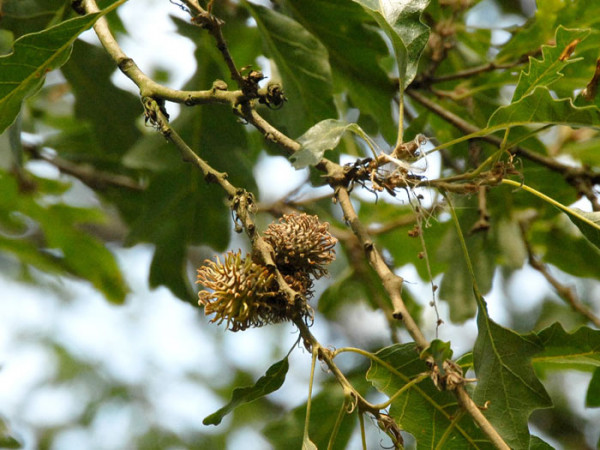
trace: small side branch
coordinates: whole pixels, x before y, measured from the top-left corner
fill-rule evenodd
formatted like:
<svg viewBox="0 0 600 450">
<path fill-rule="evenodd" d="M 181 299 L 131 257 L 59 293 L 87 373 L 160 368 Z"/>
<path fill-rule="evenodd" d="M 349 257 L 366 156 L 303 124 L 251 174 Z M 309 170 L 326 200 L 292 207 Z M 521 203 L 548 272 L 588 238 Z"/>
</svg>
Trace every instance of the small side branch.
<svg viewBox="0 0 600 450">
<path fill-rule="evenodd" d="M 595 315 L 589 308 L 580 301 L 574 288 L 560 283 L 550 272 L 547 266 L 537 259 L 529 241 L 526 235 L 526 229 L 525 224 L 520 223 L 522 237 L 528 256 L 528 261 L 531 267 L 540 272 L 548 282 L 555 290 L 558 295 L 575 311 L 579 313 L 585 317 L 597 327 L 600 328 L 600 318 Z"/>
<path fill-rule="evenodd" d="M 234 186 L 227 180 L 227 174 L 216 170 L 196 154 L 168 123 L 168 119 L 165 113 L 155 100 L 146 98 L 144 102 L 147 120 L 157 127 L 158 131 L 180 151 L 183 160 L 193 164 L 201 170 L 206 181 L 217 183 L 227 193 L 236 216 L 236 221 L 240 223 L 250 238 L 255 257 L 275 274 L 280 288 L 285 294 L 290 303 L 295 303 L 300 295 L 288 285 L 283 276 L 276 267 L 272 254 L 272 248 L 260 235 L 257 231 L 252 216 L 256 208 L 252 194 Z"/>
<path fill-rule="evenodd" d="M 245 90 L 246 86 L 246 82 L 238 70 L 230 53 L 223 34 L 222 29 L 224 22 L 207 11 L 198 6 L 195 10 L 198 11 L 197 15 L 192 18 L 192 22 L 207 30 L 211 36 L 215 39 L 217 48 L 221 53 L 230 73 L 231 78 L 235 81 L 240 89 Z"/>
<path fill-rule="evenodd" d="M 562 163 L 552 158 L 547 157 L 519 146 L 516 146 L 509 150 L 513 155 L 519 155 L 533 162 L 541 165 L 549 169 L 562 175 L 568 183 L 569 183 L 591 202 L 595 210 L 600 210 L 600 206 L 596 194 L 592 188 L 596 184 L 600 184 L 600 174 L 594 172 L 587 168 L 577 168 Z M 468 134 L 473 134 L 480 133 L 481 130 L 455 114 L 445 109 L 413 89 L 408 89 L 406 92 L 408 96 L 456 127 L 460 130 Z M 501 148 L 502 144 L 502 139 L 491 135 L 476 137 L 479 139 Z"/>
<path fill-rule="evenodd" d="M 83 183 L 95 190 L 103 191 L 110 187 L 114 187 L 126 189 L 134 191 L 143 191 L 145 187 L 135 180 L 126 176 L 98 170 L 89 165 L 83 165 L 74 163 L 57 156 L 50 156 L 41 151 L 37 146 L 29 145 L 24 145 L 23 148 L 33 159 L 42 160 L 54 166 L 61 172 L 72 176 L 78 179 Z"/>
<path fill-rule="evenodd" d="M 510 448 L 496 430 L 485 417 L 478 406 L 474 402 L 468 394 L 463 386 L 458 386 L 454 391 L 460 405 L 467 411 L 482 430 L 488 437 L 496 448 L 504 450 L 510 450 Z"/>
<path fill-rule="evenodd" d="M 316 349 L 319 360 L 324 362 L 331 371 L 345 392 L 351 396 L 355 405 L 359 407 L 359 411 L 366 411 L 372 414 L 379 419 L 380 412 L 378 408 L 366 400 L 352 385 L 334 362 L 334 355 L 329 349 L 322 347 L 303 320 L 297 318 L 294 322 L 298 328 L 304 342 L 305 347 L 312 352 Z"/>
<path fill-rule="evenodd" d="M 345 218 L 361 244 L 369 262 L 380 278 L 392 302 L 394 309 L 393 314 L 396 319 L 402 320 L 407 330 L 415 342 L 419 350 L 423 350 L 429 346 L 429 343 L 412 317 L 409 313 L 403 300 L 401 294 L 403 279 L 391 271 L 385 262 L 381 254 L 376 248 L 371 237 L 366 228 L 360 221 L 356 212 L 350 200 L 348 189 L 344 187 L 339 187 L 337 191 L 336 197 L 340 204 Z"/>
<path fill-rule="evenodd" d="M 137 65 L 121 48 L 109 29 L 106 19 L 102 17 L 94 24 L 94 29 L 101 43 L 107 52 L 115 62 L 123 74 L 129 78 L 139 89 L 141 97 L 151 97 L 182 104 L 195 105 L 216 103 L 225 104 L 237 104 L 247 100 L 246 94 L 241 90 L 227 91 L 227 85 L 222 82 L 213 84 L 212 89 L 199 91 L 183 91 L 170 88 L 161 85 L 146 75 Z M 100 12 L 95 0 L 83 0 L 86 13 Z"/>
<path fill-rule="evenodd" d="M 503 70 L 512 68 L 527 62 L 530 54 L 523 55 L 519 60 L 510 63 L 500 64 L 493 62 L 454 73 L 445 75 L 434 76 L 413 82 L 413 86 L 416 87 L 460 79 L 469 78 L 484 73 L 496 70 Z M 535 52 L 531 54 L 534 55 L 540 52 Z"/>
</svg>

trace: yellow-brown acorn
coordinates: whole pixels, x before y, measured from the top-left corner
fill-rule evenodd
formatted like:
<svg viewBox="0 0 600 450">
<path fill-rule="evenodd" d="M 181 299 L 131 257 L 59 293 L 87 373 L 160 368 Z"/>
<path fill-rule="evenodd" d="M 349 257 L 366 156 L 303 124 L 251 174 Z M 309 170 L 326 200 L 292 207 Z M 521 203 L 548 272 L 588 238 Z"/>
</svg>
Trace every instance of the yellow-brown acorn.
<svg viewBox="0 0 600 450">
<path fill-rule="evenodd" d="M 240 250 L 236 253 L 228 251 L 222 264 L 218 257 L 216 262 L 208 260 L 198 271 L 197 282 L 213 292 L 203 290 L 199 292 L 199 303 L 205 306 L 205 315 L 216 314 L 211 321 L 220 324 L 225 321 L 228 328 L 234 331 L 243 330 L 252 326 L 258 327 L 268 323 L 276 323 L 287 319 L 287 302 L 279 291 L 274 274 L 269 273 L 266 267 L 254 263 L 249 256 L 242 258 Z"/>
<path fill-rule="evenodd" d="M 329 233 L 329 224 L 320 222 L 317 216 L 308 215 L 304 214 L 286 214 L 278 223 L 270 224 L 264 234 L 264 239 L 273 247 L 275 255 L 275 262 L 279 270 L 284 274 L 291 273 L 304 272 L 318 279 L 327 274 L 326 266 L 335 259 L 335 252 L 334 247 L 338 240 Z"/>
</svg>

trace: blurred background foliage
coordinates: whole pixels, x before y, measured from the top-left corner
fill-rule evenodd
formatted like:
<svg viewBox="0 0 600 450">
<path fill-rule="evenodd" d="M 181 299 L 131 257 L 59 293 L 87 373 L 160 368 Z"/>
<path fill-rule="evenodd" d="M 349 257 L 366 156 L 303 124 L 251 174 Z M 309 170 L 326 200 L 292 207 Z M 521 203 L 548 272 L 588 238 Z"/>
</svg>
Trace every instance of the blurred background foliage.
<svg viewBox="0 0 600 450">
<path fill-rule="evenodd" d="M 235 233 L 225 194 L 202 179 L 154 129 L 144 125 L 141 100 L 89 32 L 73 43 L 67 62 L 46 75 L 44 84 L 23 103 L 19 117 L 0 137 L 0 360 L 0 447 L 52 449 L 79 448 L 299 448 L 302 436 L 310 356 L 297 349 L 284 387 L 275 394 L 239 408 L 217 428 L 202 426 L 201 419 L 226 402 L 235 386 L 251 385 L 273 362 L 282 358 L 294 344 L 293 326 L 286 324 L 231 335 L 209 324 L 198 307 L 193 273 L 203 260 L 228 249 L 247 248 L 247 242 Z M 384 149 L 393 144 L 396 132 L 395 71 L 386 38 L 359 4 L 348 0 L 282 0 L 252 3 L 215 0 L 214 13 L 226 22 L 224 33 L 237 65 L 258 68 L 283 85 L 288 101 L 280 111 L 259 107 L 259 112 L 294 139 L 323 118 L 340 118 L 359 123 Z M 593 77 L 600 46 L 600 3 L 569 1 L 431 0 L 422 18 L 432 29 L 414 84 L 447 111 L 482 129 L 499 106 L 508 104 L 530 55 L 539 58 L 541 45 L 552 44 L 558 27 L 591 29 L 551 88 L 554 98 L 575 97 Z M 329 222 L 340 243 L 330 277 L 317 283 L 315 332 L 323 343 L 377 350 L 394 339 L 410 338 L 381 312 L 391 307 L 380 282 L 368 266 L 316 170 L 294 171 L 277 148 L 221 104 L 190 108 L 166 104 L 174 127 L 195 151 L 236 185 L 258 194 L 261 228 L 290 209 L 300 209 Z M 477 193 L 454 199 L 481 291 L 488 296 L 493 319 L 522 333 L 537 332 L 557 322 L 570 332 L 589 322 L 559 298 L 540 272 L 532 269 L 529 252 L 562 284 L 574 287 L 584 306 L 600 313 L 600 251 L 557 208 L 513 187 L 503 186 L 487 191 L 488 230 L 471 232 L 480 217 Z M 421 189 L 427 259 L 420 259 L 422 241 L 409 235 L 417 220 L 406 194 L 377 196 L 356 186 L 354 200 L 361 219 L 372 231 L 390 266 L 406 278 L 405 299 L 428 337 L 435 338 L 437 318 L 430 305 L 432 283 L 439 285 L 440 337 L 452 341 L 456 357 L 472 349 L 476 306 L 457 235 L 434 190 Z M 179 89 L 208 90 L 216 79 L 230 81 L 227 69 L 210 36 L 191 24 L 176 2 L 154 0 L 149 7 L 132 0 L 108 16 L 111 27 L 133 58 L 147 57 L 146 71 L 160 82 Z M 532 431 L 558 448 L 594 448 L 599 441 L 600 353 L 597 335 L 589 335 L 590 360 L 557 372 L 540 361 L 534 366 L 554 402 L 554 408 L 536 411 L 531 418 Z M 594 128 L 555 127 L 532 135 L 530 126 L 512 127 L 510 138 L 531 152 L 577 166 L 600 167 L 600 141 Z M 17 39 L 77 16 L 67 0 L 5 0 L 0 3 L 0 51 L 7 55 Z M 426 177 L 451 176 L 476 167 L 497 149 L 487 141 L 462 142 L 429 157 Z M 344 396 L 331 378 L 321 370 L 313 403 L 311 439 L 324 449 Z M 516 167 L 525 183 L 567 206 L 583 196 L 562 173 L 520 157 Z M 466 133 L 408 97 L 406 140 L 422 132 L 435 144 L 459 138 Z M 345 136 L 337 150 L 326 155 L 346 163 L 370 155 L 358 140 Z M 155 28 L 171 34 L 179 44 L 163 51 L 183 56 L 169 61 L 144 40 Z M 358 448 L 356 415 L 344 419 L 334 448 Z M 376 400 L 379 394 L 364 380 L 365 364 L 353 359 L 345 368 L 358 388 Z M 514 65 L 427 85 L 428 81 L 490 63 Z M 389 438 L 374 426 L 367 426 L 370 447 L 389 446 Z M 588 210 L 595 206 L 583 199 L 577 205 Z M 586 340 L 573 337 L 575 349 Z"/>
</svg>

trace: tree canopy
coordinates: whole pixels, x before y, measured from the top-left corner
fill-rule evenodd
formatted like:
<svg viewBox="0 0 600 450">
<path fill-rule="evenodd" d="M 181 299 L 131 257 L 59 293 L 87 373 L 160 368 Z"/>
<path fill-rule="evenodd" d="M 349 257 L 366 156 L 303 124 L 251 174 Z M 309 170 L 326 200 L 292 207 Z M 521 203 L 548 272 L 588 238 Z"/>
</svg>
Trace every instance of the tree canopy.
<svg viewBox="0 0 600 450">
<path fill-rule="evenodd" d="M 158 418 L 127 443 L 140 448 L 226 448 L 234 430 L 250 426 L 273 448 L 334 449 L 363 444 L 363 448 L 592 448 L 600 444 L 597 409 L 600 405 L 600 101 L 600 3 L 579 1 L 375 0 L 168 0 L 177 39 L 193 43 L 195 74 L 181 87 L 170 82 L 177 67 L 140 68 L 135 55 L 154 52 L 141 40 L 126 53 L 122 46 L 134 24 L 119 15 L 123 7 L 146 8 L 125 0 L 0 0 L 0 256 L 3 278 L 52 290 L 66 279 L 91 285 L 110 305 L 125 305 L 137 294 L 118 255 L 130 248 L 151 248 L 147 286 L 168 289 L 170 303 L 181 301 L 203 332 L 218 337 L 211 341 L 223 372 L 236 345 L 217 342 L 225 335 L 250 336 L 255 328 L 267 329 L 270 360 L 249 371 L 236 366 L 225 387 L 198 368 L 189 378 L 219 397 L 223 406 L 198 420 L 192 434 L 167 431 Z M 55 448 L 66 431 L 88 429 L 104 403 L 118 394 L 126 402 L 151 403 L 134 386 L 100 379 L 90 362 L 51 337 L 40 343 L 53 352 L 61 368 L 47 383 L 57 385 L 78 381 L 103 390 L 76 418 L 53 428 L 33 430 L 32 443 L 18 434 L 18 418 L 0 416 L 0 446 Z M 293 354 L 303 364 L 307 377 L 303 396 L 275 397 L 299 366 L 289 362 Z M 279 186 L 268 162 L 280 158 L 305 176 L 299 185 Z M 360 341 L 360 330 L 372 327 L 374 316 L 387 328 L 376 340 Z M 297 340 L 291 348 L 281 348 L 282 336 L 293 332 Z M 1 302 L 19 302 L 7 289 Z M 350 312 L 364 318 L 358 325 L 347 319 Z"/>
</svg>

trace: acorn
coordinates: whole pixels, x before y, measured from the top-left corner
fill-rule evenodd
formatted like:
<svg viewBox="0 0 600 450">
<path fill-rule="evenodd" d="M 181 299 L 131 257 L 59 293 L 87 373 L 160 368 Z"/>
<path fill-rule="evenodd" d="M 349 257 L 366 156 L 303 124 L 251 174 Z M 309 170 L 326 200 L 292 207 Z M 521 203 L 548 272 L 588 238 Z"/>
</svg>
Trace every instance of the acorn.
<svg viewBox="0 0 600 450">
<path fill-rule="evenodd" d="M 227 328 L 233 331 L 238 331 L 267 324 L 282 322 L 297 317 L 313 319 L 312 309 L 306 301 L 312 297 L 313 278 L 319 278 L 328 273 L 326 267 L 335 257 L 334 245 L 338 242 L 328 231 L 329 225 L 325 223 L 320 223 L 317 217 L 304 214 L 287 214 L 276 224 L 271 224 L 264 234 L 264 239 L 274 248 L 275 262 L 278 270 L 289 287 L 298 294 L 292 303 L 279 285 L 275 272 L 260 264 L 254 262 L 250 256 L 242 257 L 241 251 L 226 253 L 223 263 L 217 256 L 216 261 L 206 260 L 204 265 L 198 269 L 197 282 L 207 289 L 199 292 L 199 304 L 204 306 L 205 315 L 215 314 L 211 322 L 226 323 Z"/>
<path fill-rule="evenodd" d="M 227 327 L 233 331 L 245 330 L 250 327 L 258 327 L 268 323 L 276 323 L 287 319 L 287 302 L 279 291 L 275 277 L 267 268 L 253 262 L 249 256 L 242 258 L 240 250 L 236 253 L 228 251 L 222 264 L 218 256 L 216 262 L 209 260 L 198 270 L 197 283 L 212 291 L 203 290 L 199 292 L 199 304 L 204 306 L 206 315 L 215 314 L 211 321 L 221 324 L 226 321 Z"/>
<path fill-rule="evenodd" d="M 271 224 L 264 233 L 264 239 L 273 247 L 275 255 L 275 262 L 279 270 L 284 274 L 292 274 L 303 272 L 318 279 L 327 274 L 326 266 L 335 259 L 335 252 L 334 248 L 337 241 L 329 232 L 329 224 L 320 222 L 317 216 L 308 215 L 304 214 L 286 214 L 276 223 Z"/>
</svg>

